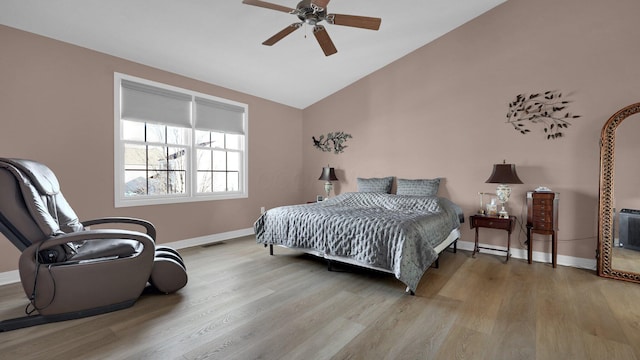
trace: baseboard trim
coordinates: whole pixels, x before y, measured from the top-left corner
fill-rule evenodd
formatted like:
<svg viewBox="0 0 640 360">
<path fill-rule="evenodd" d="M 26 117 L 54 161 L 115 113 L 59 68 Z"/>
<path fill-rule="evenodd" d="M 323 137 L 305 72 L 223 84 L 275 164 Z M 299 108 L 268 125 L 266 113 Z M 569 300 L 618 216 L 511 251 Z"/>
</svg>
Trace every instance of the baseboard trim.
<svg viewBox="0 0 640 360">
<path fill-rule="evenodd" d="M 243 237 L 255 234 L 253 228 L 248 228 L 239 230 L 222 233 L 214 234 L 195 238 L 187 239 L 168 243 L 158 244 L 161 245 L 172 247 L 176 249 L 180 249 L 211 244 Z"/>
<path fill-rule="evenodd" d="M 19 282 L 19 271 L 17 270 L 11 270 L 13 271 L 9 271 L 0 273 L 0 286 L 13 283 Z"/>
<path fill-rule="evenodd" d="M 188 239 L 167 243 L 163 243 L 158 245 L 168 246 L 177 249 L 181 249 L 190 247 L 199 246 L 230 240 L 255 234 L 253 228 L 248 228 L 239 230 L 215 234 L 194 238 Z M 0 275 L 0 286 L 20 282 L 19 271 L 17 270 L 11 270 L 13 271 L 1 272 Z"/>
<path fill-rule="evenodd" d="M 588 259 L 562 255 L 558 255 L 557 260 L 557 265 L 567 266 L 592 270 L 596 270 L 597 263 L 595 259 Z M 537 251 L 533 251 L 532 261 L 539 262 L 552 263 L 552 257 L 550 253 L 541 252 Z M 511 251 L 511 258 L 527 259 L 528 255 L 526 249 L 512 248 Z M 458 240 L 458 248 L 464 250 L 473 251 L 474 247 L 474 242 Z M 501 256 L 506 256 L 505 252 L 481 249 L 481 252 Z M 506 251 L 506 247 L 486 244 L 479 244 L 482 246 L 489 246 L 497 249 L 501 249 Z"/>
</svg>

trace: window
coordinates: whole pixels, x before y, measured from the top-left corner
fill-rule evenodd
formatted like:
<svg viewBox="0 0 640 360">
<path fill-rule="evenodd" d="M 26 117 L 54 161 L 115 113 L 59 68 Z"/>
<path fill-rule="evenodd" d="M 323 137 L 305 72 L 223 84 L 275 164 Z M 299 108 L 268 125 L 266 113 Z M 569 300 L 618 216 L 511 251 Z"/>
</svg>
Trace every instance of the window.
<svg viewBox="0 0 640 360">
<path fill-rule="evenodd" d="M 247 197 L 247 105 L 116 73 L 115 84 L 115 207 L 223 199 L 242 198 Z"/>
</svg>

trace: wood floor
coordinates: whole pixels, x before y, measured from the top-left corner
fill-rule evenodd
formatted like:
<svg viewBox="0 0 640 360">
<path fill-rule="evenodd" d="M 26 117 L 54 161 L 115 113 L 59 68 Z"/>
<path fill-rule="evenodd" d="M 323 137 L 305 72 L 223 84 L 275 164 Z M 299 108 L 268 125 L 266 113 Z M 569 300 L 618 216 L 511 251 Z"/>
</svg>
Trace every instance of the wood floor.
<svg viewBox="0 0 640 360">
<path fill-rule="evenodd" d="M 216 245 L 182 250 L 190 277 L 188 286 L 174 295 L 143 295 L 132 308 L 104 315 L 0 333 L 0 359 L 384 359 L 640 359 L 640 285 L 600 278 L 591 271 L 539 263 L 528 265 L 524 260 L 512 259 L 505 265 L 504 258 L 480 253 L 473 259 L 469 252 L 443 253 L 439 269 L 432 268 L 425 274 L 415 296 L 405 294 L 403 285 L 391 275 L 349 268 L 344 272 L 329 272 L 321 260 L 276 248 L 276 256 L 268 256 L 268 250 L 256 244 L 251 237 Z M 22 316 L 26 298 L 19 283 L 0 287 L 0 319 Z"/>
</svg>

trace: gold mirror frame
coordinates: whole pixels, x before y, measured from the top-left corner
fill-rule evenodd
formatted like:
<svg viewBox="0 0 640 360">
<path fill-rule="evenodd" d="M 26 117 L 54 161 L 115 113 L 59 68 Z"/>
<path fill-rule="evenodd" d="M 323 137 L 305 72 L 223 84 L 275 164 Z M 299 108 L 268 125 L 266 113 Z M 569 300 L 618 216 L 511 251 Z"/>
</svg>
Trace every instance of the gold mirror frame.
<svg viewBox="0 0 640 360">
<path fill-rule="evenodd" d="M 640 103 L 635 103 L 620 110 L 608 119 L 602 130 L 600 142 L 600 177 L 599 208 L 597 270 L 599 276 L 610 278 L 623 280 L 640 283 L 640 274 L 612 269 L 612 254 L 614 211 L 613 201 L 614 179 L 615 139 L 616 130 L 623 120 L 634 114 L 640 113 Z"/>
</svg>

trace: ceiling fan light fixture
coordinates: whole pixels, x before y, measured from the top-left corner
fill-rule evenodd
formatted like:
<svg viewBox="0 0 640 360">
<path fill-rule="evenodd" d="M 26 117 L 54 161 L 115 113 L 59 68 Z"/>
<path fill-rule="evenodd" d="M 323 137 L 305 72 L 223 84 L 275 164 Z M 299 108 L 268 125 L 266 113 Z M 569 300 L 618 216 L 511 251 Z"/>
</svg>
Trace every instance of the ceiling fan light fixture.
<svg viewBox="0 0 640 360">
<path fill-rule="evenodd" d="M 323 20 L 321 19 L 320 19 L 314 14 L 306 14 L 305 18 L 301 19 L 302 20 L 308 24 L 312 26 L 314 26 L 319 22 Z"/>
</svg>

